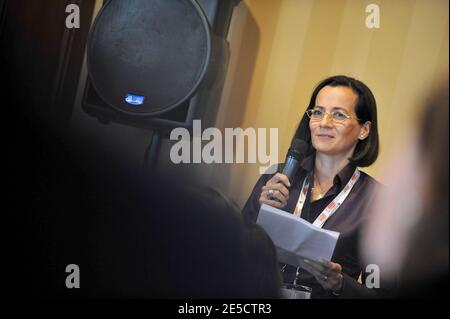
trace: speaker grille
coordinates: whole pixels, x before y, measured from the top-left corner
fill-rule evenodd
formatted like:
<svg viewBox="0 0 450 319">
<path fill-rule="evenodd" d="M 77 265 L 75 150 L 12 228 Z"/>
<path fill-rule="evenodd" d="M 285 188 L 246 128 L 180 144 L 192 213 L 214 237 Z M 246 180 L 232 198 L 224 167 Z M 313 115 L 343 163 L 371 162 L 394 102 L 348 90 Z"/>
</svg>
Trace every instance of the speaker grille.
<svg viewBox="0 0 450 319">
<path fill-rule="evenodd" d="M 130 0 L 126 1 L 110 0 L 102 9 L 96 19 L 90 33 L 88 44 L 88 66 L 91 82 L 101 98 L 110 106 L 122 112 L 135 115 L 156 115 L 173 109 L 191 97 L 201 82 L 208 68 L 211 54 L 211 37 L 208 23 L 201 9 L 194 0 Z"/>
</svg>

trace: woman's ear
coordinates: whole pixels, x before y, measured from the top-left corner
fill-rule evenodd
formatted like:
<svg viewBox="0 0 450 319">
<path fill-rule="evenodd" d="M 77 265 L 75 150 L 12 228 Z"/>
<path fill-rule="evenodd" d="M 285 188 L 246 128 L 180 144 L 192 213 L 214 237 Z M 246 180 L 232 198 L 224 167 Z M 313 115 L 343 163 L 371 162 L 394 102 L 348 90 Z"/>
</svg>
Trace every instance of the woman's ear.
<svg viewBox="0 0 450 319">
<path fill-rule="evenodd" d="M 367 138 L 368 137 L 370 133 L 371 123 L 370 121 L 366 121 L 361 127 L 359 137 L 358 135 L 359 140 L 363 140 Z"/>
</svg>

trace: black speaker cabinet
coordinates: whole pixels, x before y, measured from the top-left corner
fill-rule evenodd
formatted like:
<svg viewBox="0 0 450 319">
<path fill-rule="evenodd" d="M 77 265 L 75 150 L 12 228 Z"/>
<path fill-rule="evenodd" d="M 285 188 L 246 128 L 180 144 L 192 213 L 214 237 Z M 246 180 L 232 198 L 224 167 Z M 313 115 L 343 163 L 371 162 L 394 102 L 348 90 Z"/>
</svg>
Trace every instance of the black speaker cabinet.
<svg viewBox="0 0 450 319">
<path fill-rule="evenodd" d="M 87 65 L 89 74 L 84 93 L 82 106 L 84 111 L 104 123 L 116 122 L 137 127 L 152 129 L 170 129 L 174 127 L 182 127 L 191 128 L 193 119 L 201 119 L 203 128 L 213 125 L 216 115 L 230 54 L 226 39 L 233 10 L 240 0 L 110 0 L 105 2 L 94 22 L 89 35 L 87 47 Z"/>
</svg>

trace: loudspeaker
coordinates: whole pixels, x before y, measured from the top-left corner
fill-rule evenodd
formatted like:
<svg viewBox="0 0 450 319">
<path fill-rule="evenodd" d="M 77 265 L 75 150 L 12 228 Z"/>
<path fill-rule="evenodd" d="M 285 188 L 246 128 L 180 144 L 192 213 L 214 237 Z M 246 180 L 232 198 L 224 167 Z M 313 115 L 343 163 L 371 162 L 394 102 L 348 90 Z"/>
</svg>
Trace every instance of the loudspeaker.
<svg viewBox="0 0 450 319">
<path fill-rule="evenodd" d="M 115 122 L 133 126 L 151 129 L 169 129 L 175 127 L 191 128 L 192 120 L 201 119 L 204 127 L 213 125 L 216 115 L 230 54 L 226 38 L 233 10 L 241 0 L 110 0 L 105 2 L 94 22 L 89 35 L 87 47 L 87 65 L 89 74 L 84 93 L 82 106 L 84 111 L 104 123 Z"/>
</svg>

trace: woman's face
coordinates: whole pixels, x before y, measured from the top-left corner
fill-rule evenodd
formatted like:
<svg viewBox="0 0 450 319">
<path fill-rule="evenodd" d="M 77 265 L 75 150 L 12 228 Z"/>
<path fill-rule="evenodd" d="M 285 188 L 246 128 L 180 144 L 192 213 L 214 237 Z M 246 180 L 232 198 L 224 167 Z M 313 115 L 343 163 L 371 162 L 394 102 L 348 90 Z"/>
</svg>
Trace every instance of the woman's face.
<svg viewBox="0 0 450 319">
<path fill-rule="evenodd" d="M 362 125 L 357 121 L 357 117 L 355 112 L 355 108 L 358 96 L 351 88 L 340 86 L 334 87 L 326 86 L 319 91 L 316 98 L 315 107 L 320 109 L 326 113 L 324 117 L 319 120 L 311 119 L 309 124 L 311 133 L 312 144 L 318 153 L 334 156 L 341 155 L 351 157 L 358 141 L 368 137 L 370 129 L 370 122 L 367 122 Z M 341 122 L 334 121 L 330 113 L 334 111 L 339 111 L 351 117 Z"/>
</svg>

